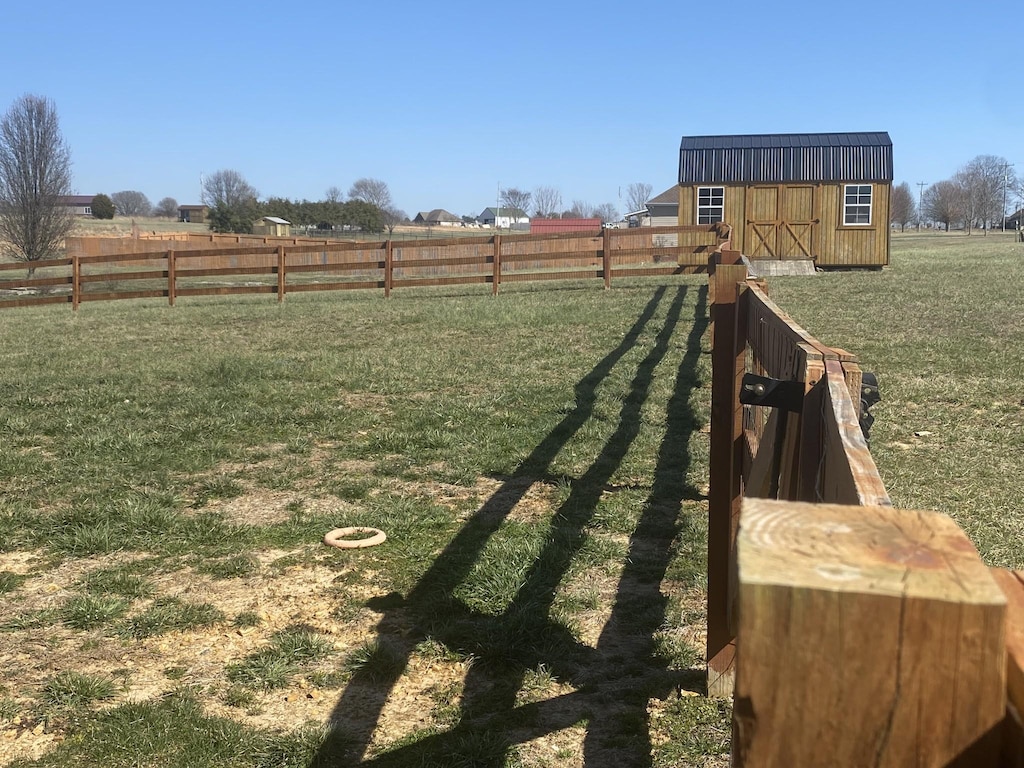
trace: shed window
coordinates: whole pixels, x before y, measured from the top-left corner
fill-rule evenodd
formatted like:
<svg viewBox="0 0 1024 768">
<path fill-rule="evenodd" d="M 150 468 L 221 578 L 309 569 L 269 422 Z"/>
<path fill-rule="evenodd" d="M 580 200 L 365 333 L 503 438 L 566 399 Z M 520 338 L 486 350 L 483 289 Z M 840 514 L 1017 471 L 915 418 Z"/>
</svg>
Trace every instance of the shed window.
<svg viewBox="0 0 1024 768">
<path fill-rule="evenodd" d="M 723 221 L 724 217 L 724 187 L 698 187 L 697 194 L 697 224 L 711 224 Z"/>
<path fill-rule="evenodd" d="M 844 192 L 844 225 L 871 225 L 872 185 L 855 185 L 845 185 Z"/>
</svg>

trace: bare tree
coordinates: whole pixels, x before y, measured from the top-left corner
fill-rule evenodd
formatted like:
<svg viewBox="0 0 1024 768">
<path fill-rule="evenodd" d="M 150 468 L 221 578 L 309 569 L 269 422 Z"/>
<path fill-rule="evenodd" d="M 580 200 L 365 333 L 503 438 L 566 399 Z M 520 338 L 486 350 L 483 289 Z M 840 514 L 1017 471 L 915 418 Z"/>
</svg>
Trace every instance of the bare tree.
<svg viewBox="0 0 1024 768">
<path fill-rule="evenodd" d="M 15 260 L 31 262 L 55 255 L 74 224 L 73 213 L 62 198 L 71 193 L 71 161 L 70 150 L 61 133 L 55 105 L 48 98 L 27 94 L 14 103 L 0 122 L 0 238 L 6 240 L 10 254 Z"/>
<path fill-rule="evenodd" d="M 905 231 L 907 223 L 915 220 L 917 214 L 915 201 L 908 182 L 904 182 L 893 188 L 890 209 L 890 222 L 901 226 L 901 231 Z"/>
<path fill-rule="evenodd" d="M 528 212 L 532 196 L 530 192 L 525 191 L 515 188 L 506 188 L 501 191 L 501 201 L 502 207 L 512 210 L 506 210 L 505 213 L 511 216 L 513 221 L 518 218 L 528 215 Z"/>
<path fill-rule="evenodd" d="M 256 189 L 249 184 L 239 172 L 229 169 L 222 169 L 203 179 L 202 186 L 202 202 L 212 208 L 219 206 L 231 208 L 253 202 L 258 196 Z"/>
<path fill-rule="evenodd" d="M 382 210 L 382 213 L 384 225 L 388 232 L 389 236 L 393 235 L 394 229 L 398 224 L 408 220 L 408 215 L 402 210 L 390 204 L 386 209 Z"/>
<path fill-rule="evenodd" d="M 138 191 L 131 190 L 112 193 L 110 197 L 116 208 L 118 214 L 124 216 L 149 216 L 153 207 L 146 195 Z"/>
<path fill-rule="evenodd" d="M 541 186 L 536 189 L 533 194 L 533 199 L 535 211 L 536 218 L 550 218 L 557 215 L 562 205 L 561 193 L 555 187 Z"/>
<path fill-rule="evenodd" d="M 177 201 L 171 197 L 165 197 L 159 201 L 153 211 L 153 215 L 160 217 L 174 218 L 178 216 L 179 208 Z"/>
<path fill-rule="evenodd" d="M 392 199 L 390 191 L 386 183 L 378 179 L 362 178 L 353 183 L 348 193 L 350 199 L 364 202 L 374 205 L 382 212 L 392 206 Z"/>
<path fill-rule="evenodd" d="M 603 223 L 612 222 L 618 220 L 619 216 L 617 209 L 610 203 L 605 203 L 595 207 L 592 212 L 592 217 L 600 218 Z"/>
<path fill-rule="evenodd" d="M 593 216 L 594 207 L 588 202 L 580 200 L 573 200 L 571 207 L 566 213 L 570 218 L 592 218 Z"/>
<path fill-rule="evenodd" d="M 968 234 L 973 226 L 979 225 L 987 232 L 995 222 L 1001 221 L 1005 215 L 1005 190 L 1010 178 L 1010 165 L 1005 158 L 989 155 L 979 155 L 960 168 L 954 176 L 953 181 L 961 188 L 963 212 Z"/>
<path fill-rule="evenodd" d="M 344 196 L 340 188 L 336 186 L 330 186 L 325 193 L 325 201 L 329 203 L 338 203 L 343 202 L 343 198 Z"/>
<path fill-rule="evenodd" d="M 963 212 L 963 196 L 961 187 L 953 180 L 945 180 L 930 186 L 924 193 L 922 201 L 922 215 L 933 221 L 943 224 L 948 232 L 950 224 L 961 219 Z"/>
<path fill-rule="evenodd" d="M 643 210 L 651 196 L 653 189 L 652 184 L 637 182 L 629 185 L 627 189 L 627 205 L 630 212 Z"/>
</svg>

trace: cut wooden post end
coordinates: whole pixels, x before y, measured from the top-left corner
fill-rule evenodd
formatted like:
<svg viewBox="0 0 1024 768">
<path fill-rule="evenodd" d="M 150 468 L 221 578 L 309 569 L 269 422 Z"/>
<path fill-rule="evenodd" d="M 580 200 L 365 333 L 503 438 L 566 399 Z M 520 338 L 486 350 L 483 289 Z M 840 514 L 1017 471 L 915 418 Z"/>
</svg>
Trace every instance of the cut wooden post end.
<svg viewBox="0 0 1024 768">
<path fill-rule="evenodd" d="M 739 605 L 733 751 L 736 766 L 856 765 L 901 766 L 994 765 L 999 751 L 999 727 L 1006 711 L 1005 598 L 966 535 L 944 514 L 880 508 L 744 499 L 737 542 Z"/>
</svg>

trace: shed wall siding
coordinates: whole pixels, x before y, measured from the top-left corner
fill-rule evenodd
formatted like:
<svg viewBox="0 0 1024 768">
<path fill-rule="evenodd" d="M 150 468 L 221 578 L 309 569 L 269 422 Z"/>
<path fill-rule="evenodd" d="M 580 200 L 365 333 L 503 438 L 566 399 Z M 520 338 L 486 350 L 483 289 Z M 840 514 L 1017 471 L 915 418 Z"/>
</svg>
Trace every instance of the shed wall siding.
<svg viewBox="0 0 1024 768">
<path fill-rule="evenodd" d="M 768 249 L 792 258 L 801 258 L 805 249 L 814 255 L 819 266 L 847 266 L 872 267 L 888 265 L 889 239 L 890 183 L 872 183 L 872 224 L 868 226 L 843 226 L 843 184 L 783 184 L 775 185 L 703 184 L 699 186 L 725 186 L 724 221 L 733 226 L 732 243 L 734 248 L 753 258 L 770 258 Z M 679 225 L 696 224 L 696 186 L 682 186 L 679 195 Z M 792 225 L 788 228 L 779 225 L 774 236 L 767 235 L 769 225 L 755 226 L 754 222 L 786 221 Z M 807 222 L 820 222 L 812 226 Z"/>
</svg>

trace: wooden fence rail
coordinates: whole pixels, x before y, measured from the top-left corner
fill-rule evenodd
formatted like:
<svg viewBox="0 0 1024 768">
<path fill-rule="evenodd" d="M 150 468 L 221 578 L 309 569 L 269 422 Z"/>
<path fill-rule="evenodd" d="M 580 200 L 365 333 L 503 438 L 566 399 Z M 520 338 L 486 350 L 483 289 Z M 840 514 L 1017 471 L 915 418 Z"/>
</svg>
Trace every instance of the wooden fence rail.
<svg viewBox="0 0 1024 768">
<path fill-rule="evenodd" d="M 750 278 L 739 253 L 724 249 L 709 260 L 713 363 L 708 555 L 708 693 L 734 697 L 733 764 L 737 766 L 1024 766 L 1024 731 L 1017 713 L 1024 709 L 1024 574 L 986 568 L 965 534 L 944 514 L 893 509 L 859 424 L 861 370 L 854 355 L 819 343 L 767 297 L 764 284 Z"/>
<path fill-rule="evenodd" d="M 291 243 L 235 245 L 231 247 L 195 248 L 185 241 L 172 243 L 164 250 L 153 250 L 156 241 L 117 239 L 91 242 L 90 249 L 115 252 L 85 253 L 77 244 L 67 259 L 0 264 L 0 308 L 69 302 L 75 310 L 82 302 L 164 297 L 172 307 L 182 297 L 243 294 L 275 294 L 279 302 L 289 293 L 343 290 L 381 290 L 386 298 L 396 289 L 431 286 L 489 284 L 496 295 L 502 283 L 575 279 L 600 279 L 607 289 L 615 278 L 680 274 L 706 270 L 708 255 L 724 246 L 720 227 L 688 226 L 529 235 L 510 235 L 402 241 Z M 139 250 L 124 252 L 133 242 Z M 25 277 L 13 275 L 17 270 L 28 273 Z"/>
</svg>

